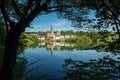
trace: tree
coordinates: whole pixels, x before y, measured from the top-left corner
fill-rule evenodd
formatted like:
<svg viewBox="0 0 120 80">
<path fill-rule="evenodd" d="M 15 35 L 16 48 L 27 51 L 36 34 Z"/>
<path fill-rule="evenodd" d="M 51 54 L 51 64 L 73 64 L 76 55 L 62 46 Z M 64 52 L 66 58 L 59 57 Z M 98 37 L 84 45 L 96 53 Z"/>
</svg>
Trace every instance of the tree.
<svg viewBox="0 0 120 80">
<path fill-rule="evenodd" d="M 2 20 L 6 26 L 6 33 L 7 31 L 6 40 L 5 49 L 3 62 L 0 74 L 0 80 L 11 80 L 12 75 L 14 66 L 15 66 L 16 56 L 17 50 L 19 45 L 19 41 L 21 33 L 25 31 L 25 28 L 30 26 L 30 22 L 38 15 L 48 14 L 48 13 L 62 10 L 63 9 L 69 8 L 72 7 L 68 4 L 64 5 L 61 4 L 67 0 L 60 1 L 58 0 L 0 0 L 0 11 L 1 9 L 0 14 L 1 14 L 0 17 L 3 17 Z"/>
<path fill-rule="evenodd" d="M 16 59 L 16 53 L 18 48 L 20 36 L 22 32 L 24 32 L 26 27 L 30 27 L 30 24 L 33 19 L 38 15 L 49 14 L 47 13 L 55 12 L 58 14 L 58 18 L 59 16 L 63 16 L 63 17 L 73 21 L 75 24 L 78 23 L 82 24 L 83 25 L 87 25 L 87 27 L 92 25 L 91 21 L 94 21 L 94 19 L 91 19 L 87 18 L 87 13 L 88 15 L 91 10 L 97 11 L 95 12 L 100 16 L 95 16 L 98 18 L 100 23 L 101 18 L 103 22 L 105 17 L 105 21 L 113 21 L 109 24 L 115 24 L 118 31 L 116 32 L 119 32 L 118 26 L 120 25 L 119 22 L 119 14 L 118 14 L 120 11 L 118 10 L 120 6 L 119 5 L 120 1 L 118 0 L 114 1 L 115 5 L 113 5 L 111 1 L 106 3 L 102 0 L 94 0 L 96 1 L 88 0 L 50 0 L 0 0 L 0 17 L 3 17 L 2 20 L 6 26 L 6 33 L 7 31 L 6 40 L 5 49 L 3 62 L 0 75 L 1 80 L 10 80 L 12 75 Z M 105 11 L 109 17 L 106 17 L 105 15 L 101 15 L 98 13 L 103 13 Z M 110 6 L 107 5 L 109 2 Z M 82 23 L 83 21 L 84 23 L 84 24 Z M 113 22 L 114 19 L 114 23 Z"/>
<path fill-rule="evenodd" d="M 4 25 L 1 21 L 0 19 L 0 65 L 1 68 L 1 65 L 3 57 L 4 48 L 5 38 L 5 29 L 6 28 L 2 27 L 1 26 L 5 26 Z"/>
<path fill-rule="evenodd" d="M 63 10 L 62 12 L 61 10 L 60 16 L 62 15 L 63 18 L 68 18 L 66 19 L 72 20 L 73 24 L 74 27 L 81 28 L 88 28 L 89 31 L 92 28 L 106 28 L 113 27 L 113 30 L 117 32 L 117 35 L 118 33 L 120 38 L 120 28 L 119 30 L 120 24 L 120 7 L 119 3 L 120 5 L 120 0 L 94 0 L 95 1 L 91 0 L 79 0 L 75 1 L 71 0 L 72 1 L 67 1 L 70 3 L 76 6 L 77 7 L 76 9 L 74 8 L 67 10 L 67 12 Z M 89 15 L 91 11 L 92 11 L 95 16 L 92 19 Z M 64 3 L 64 4 L 68 4 L 66 3 L 68 2 Z"/>
</svg>

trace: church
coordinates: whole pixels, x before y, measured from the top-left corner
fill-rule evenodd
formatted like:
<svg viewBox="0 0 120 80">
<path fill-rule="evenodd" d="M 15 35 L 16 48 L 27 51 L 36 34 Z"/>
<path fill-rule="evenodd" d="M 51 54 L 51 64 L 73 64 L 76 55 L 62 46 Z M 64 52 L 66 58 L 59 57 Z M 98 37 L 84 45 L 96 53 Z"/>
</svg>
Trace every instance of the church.
<svg viewBox="0 0 120 80">
<path fill-rule="evenodd" d="M 61 33 L 58 31 L 54 31 L 54 29 L 52 25 L 50 31 L 45 32 L 47 33 L 47 39 L 50 40 L 56 40 L 61 38 Z"/>
</svg>

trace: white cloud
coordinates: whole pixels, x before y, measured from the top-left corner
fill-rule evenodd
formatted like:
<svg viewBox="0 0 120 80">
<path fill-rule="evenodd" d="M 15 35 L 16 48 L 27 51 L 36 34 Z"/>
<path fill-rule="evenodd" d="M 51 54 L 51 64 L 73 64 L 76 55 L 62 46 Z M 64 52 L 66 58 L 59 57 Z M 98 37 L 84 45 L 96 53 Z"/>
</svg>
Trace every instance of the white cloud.
<svg viewBox="0 0 120 80">
<path fill-rule="evenodd" d="M 65 26 L 71 23 L 66 20 L 62 20 L 54 23 L 53 22 L 53 26 L 56 27 L 60 27 Z"/>
</svg>

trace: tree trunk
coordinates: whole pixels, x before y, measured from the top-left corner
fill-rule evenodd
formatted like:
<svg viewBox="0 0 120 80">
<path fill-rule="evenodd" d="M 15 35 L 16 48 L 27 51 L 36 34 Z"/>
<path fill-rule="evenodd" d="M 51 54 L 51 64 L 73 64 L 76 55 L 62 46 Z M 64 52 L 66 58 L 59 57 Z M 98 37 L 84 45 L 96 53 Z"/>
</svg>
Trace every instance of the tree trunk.
<svg viewBox="0 0 120 80">
<path fill-rule="evenodd" d="M 14 69 L 15 64 L 16 60 L 16 55 L 19 43 L 19 38 L 20 34 L 19 36 L 17 35 L 16 34 L 17 31 L 11 31 L 7 34 L 6 38 L 5 49 L 3 61 L 1 70 L 0 75 L 0 80 L 11 80 Z"/>
</svg>

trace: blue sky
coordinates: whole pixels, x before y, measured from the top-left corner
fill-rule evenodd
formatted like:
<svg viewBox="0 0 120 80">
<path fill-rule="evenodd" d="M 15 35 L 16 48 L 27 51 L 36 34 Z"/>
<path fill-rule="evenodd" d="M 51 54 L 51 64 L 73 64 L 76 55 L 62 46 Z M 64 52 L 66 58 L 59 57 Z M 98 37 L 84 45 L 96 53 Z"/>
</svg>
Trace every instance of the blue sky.
<svg viewBox="0 0 120 80">
<path fill-rule="evenodd" d="M 60 31 L 65 30 L 63 31 L 70 30 L 75 30 L 73 31 L 78 30 L 73 27 L 71 27 L 72 22 L 67 20 L 68 19 L 59 19 L 55 13 L 49 13 L 51 14 L 37 16 L 32 22 L 31 27 L 34 27 L 32 28 L 26 28 L 27 33 L 28 32 L 32 32 L 45 31 L 49 31 L 51 27 L 52 26 L 53 26 L 55 31 Z M 89 18 L 95 18 L 94 13 L 95 15 L 95 11 L 91 11 L 89 14 Z"/>
<path fill-rule="evenodd" d="M 54 13 L 50 13 L 52 14 L 45 15 L 41 15 L 35 18 L 32 23 L 31 26 L 32 27 L 34 28 L 26 28 L 27 33 L 28 31 L 31 32 L 45 31 L 46 31 L 50 30 L 51 26 L 53 26 L 55 31 L 68 30 L 75 30 L 75 28 L 73 27 L 71 27 L 71 23 L 72 25 L 71 21 L 69 21 L 66 19 L 58 19 L 57 15 Z"/>
</svg>

